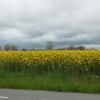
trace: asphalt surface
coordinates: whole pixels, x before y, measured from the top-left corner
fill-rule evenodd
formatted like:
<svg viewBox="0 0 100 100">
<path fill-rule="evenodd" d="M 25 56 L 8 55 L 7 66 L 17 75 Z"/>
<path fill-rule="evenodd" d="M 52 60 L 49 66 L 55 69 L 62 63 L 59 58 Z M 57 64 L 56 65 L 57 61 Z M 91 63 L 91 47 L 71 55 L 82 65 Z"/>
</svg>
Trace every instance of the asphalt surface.
<svg viewBox="0 0 100 100">
<path fill-rule="evenodd" d="M 6 89 L 0 89 L 0 100 L 100 100 L 100 95 L 98 94 L 88 94 L 74 93 L 67 93 L 53 92 L 42 91 L 38 91 L 24 90 L 20 90 Z"/>
</svg>

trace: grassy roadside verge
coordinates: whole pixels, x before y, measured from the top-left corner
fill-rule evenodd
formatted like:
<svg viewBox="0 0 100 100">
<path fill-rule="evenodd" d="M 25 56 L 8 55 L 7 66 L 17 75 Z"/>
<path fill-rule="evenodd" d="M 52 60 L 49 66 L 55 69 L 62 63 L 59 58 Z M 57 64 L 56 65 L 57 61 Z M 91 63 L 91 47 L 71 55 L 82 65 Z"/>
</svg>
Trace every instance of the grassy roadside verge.
<svg viewBox="0 0 100 100">
<path fill-rule="evenodd" d="M 100 93 L 100 76 L 90 75 L 71 75 L 63 73 L 56 72 L 45 74 L 40 74 L 29 72 L 31 73 L 18 72 L 20 73 L 16 72 L 18 73 L 10 72 L 0 72 L 0 88 L 6 88 L 23 89 L 27 89 L 44 90 L 60 91 L 67 92 L 76 92 L 93 93 Z"/>
</svg>

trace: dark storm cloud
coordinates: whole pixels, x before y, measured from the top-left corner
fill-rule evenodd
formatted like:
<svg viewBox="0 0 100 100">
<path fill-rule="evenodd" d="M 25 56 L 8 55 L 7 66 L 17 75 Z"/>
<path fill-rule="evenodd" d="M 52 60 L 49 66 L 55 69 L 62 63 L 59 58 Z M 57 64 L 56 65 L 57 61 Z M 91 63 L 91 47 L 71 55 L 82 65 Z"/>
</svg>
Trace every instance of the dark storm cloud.
<svg viewBox="0 0 100 100">
<path fill-rule="evenodd" d="M 100 5 L 99 7 L 100 1 L 98 0 L 0 0 L 0 40 L 1 44 L 10 43 L 14 43 L 23 48 L 25 47 L 30 48 L 44 48 L 47 41 L 51 41 L 55 42 L 57 47 L 63 47 L 70 44 L 91 46 L 98 47 L 99 47 L 100 41 Z"/>
</svg>

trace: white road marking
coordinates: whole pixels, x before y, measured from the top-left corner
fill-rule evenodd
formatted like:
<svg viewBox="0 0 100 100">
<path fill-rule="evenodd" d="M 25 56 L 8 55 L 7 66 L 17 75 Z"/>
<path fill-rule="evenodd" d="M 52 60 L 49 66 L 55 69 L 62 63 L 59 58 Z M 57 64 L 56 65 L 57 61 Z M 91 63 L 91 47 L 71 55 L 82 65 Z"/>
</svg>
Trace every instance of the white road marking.
<svg viewBox="0 0 100 100">
<path fill-rule="evenodd" d="M 0 98 L 4 99 L 8 99 L 8 97 L 2 96 L 0 96 Z"/>
</svg>

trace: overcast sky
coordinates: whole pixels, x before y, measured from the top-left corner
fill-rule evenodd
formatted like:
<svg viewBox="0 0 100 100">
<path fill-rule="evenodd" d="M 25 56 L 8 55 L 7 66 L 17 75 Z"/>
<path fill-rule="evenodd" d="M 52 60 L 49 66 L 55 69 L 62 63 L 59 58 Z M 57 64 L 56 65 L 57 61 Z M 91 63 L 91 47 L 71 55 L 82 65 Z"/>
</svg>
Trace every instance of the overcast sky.
<svg viewBox="0 0 100 100">
<path fill-rule="evenodd" d="M 67 45 L 71 44 L 80 45 L 84 45 L 88 47 L 95 47 L 100 48 L 100 0 L 0 0 L 0 46 L 1 44 L 3 45 L 9 43 L 15 44 L 20 47 L 25 48 L 44 48 L 46 44 L 47 41 L 52 41 L 54 42 L 56 47 L 64 47 Z"/>
</svg>

